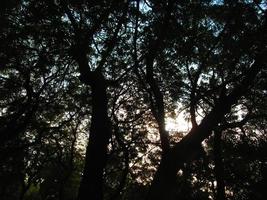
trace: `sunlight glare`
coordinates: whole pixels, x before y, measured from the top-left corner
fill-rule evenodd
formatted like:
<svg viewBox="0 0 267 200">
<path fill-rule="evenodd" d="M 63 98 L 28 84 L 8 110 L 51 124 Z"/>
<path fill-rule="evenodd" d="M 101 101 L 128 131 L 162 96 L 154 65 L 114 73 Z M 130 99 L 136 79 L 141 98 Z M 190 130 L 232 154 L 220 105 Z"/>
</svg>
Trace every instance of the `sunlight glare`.
<svg viewBox="0 0 267 200">
<path fill-rule="evenodd" d="M 186 120 L 184 118 L 182 114 L 183 113 L 179 114 L 176 118 L 168 117 L 166 119 L 166 125 L 165 127 L 167 131 L 172 132 L 188 132 L 190 129 L 190 123 Z"/>
</svg>

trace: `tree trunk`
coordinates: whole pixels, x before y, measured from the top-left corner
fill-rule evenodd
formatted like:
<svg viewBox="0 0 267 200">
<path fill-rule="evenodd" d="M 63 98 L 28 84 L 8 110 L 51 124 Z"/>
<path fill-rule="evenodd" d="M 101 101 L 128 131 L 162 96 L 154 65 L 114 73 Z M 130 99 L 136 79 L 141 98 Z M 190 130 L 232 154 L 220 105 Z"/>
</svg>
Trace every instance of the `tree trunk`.
<svg viewBox="0 0 267 200">
<path fill-rule="evenodd" d="M 148 195 L 147 200 L 166 200 L 164 199 L 172 200 L 176 200 L 175 194 L 177 177 L 177 172 L 179 169 L 183 169 L 185 163 L 195 158 L 201 151 L 201 145 L 190 140 L 185 139 L 180 142 L 166 154 L 162 158 L 160 165 L 155 175 L 150 188 Z"/>
<path fill-rule="evenodd" d="M 216 189 L 217 189 L 216 194 L 216 200 L 225 200 L 225 191 L 224 174 L 224 170 L 222 156 L 221 138 L 222 132 L 220 131 L 215 131 L 214 134 L 214 152 L 215 172 L 215 176 L 217 184 Z"/>
<path fill-rule="evenodd" d="M 106 86 L 104 78 L 101 72 L 93 72 L 94 74 L 91 86 L 92 92 L 92 114 L 90 132 L 89 141 L 86 152 L 85 166 L 84 168 L 82 180 L 80 186 L 78 197 L 78 200 L 99 200 L 103 199 L 103 174 L 106 163 L 107 157 L 107 148 L 109 140 L 111 136 L 111 128 L 108 116 L 108 102 L 106 90 Z"/>
</svg>

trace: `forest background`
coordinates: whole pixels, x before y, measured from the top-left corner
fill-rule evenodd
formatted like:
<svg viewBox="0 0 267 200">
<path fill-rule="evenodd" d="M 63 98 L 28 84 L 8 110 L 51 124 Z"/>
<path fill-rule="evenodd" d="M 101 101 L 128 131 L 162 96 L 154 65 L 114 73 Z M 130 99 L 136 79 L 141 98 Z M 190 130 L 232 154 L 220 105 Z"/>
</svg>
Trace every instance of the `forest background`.
<svg viewBox="0 0 267 200">
<path fill-rule="evenodd" d="M 7 200 L 103 200 L 143 200 L 178 200 L 208 199 L 221 200 L 267 200 L 267 166 L 266 99 L 267 93 L 267 3 L 263 0 L 201 0 L 90 0 L 2 0 L 0 8 L 0 200 Z"/>
</svg>

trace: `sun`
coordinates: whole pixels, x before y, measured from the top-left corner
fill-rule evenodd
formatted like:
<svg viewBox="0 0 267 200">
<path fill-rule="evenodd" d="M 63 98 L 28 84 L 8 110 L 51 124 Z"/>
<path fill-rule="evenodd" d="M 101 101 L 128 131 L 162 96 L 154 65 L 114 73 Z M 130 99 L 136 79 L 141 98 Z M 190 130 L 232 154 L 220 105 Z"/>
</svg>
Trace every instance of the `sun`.
<svg viewBox="0 0 267 200">
<path fill-rule="evenodd" d="M 190 129 L 190 123 L 186 120 L 184 118 L 182 114 L 180 114 L 174 118 L 170 117 L 168 117 L 166 118 L 166 122 L 165 129 L 170 132 L 188 132 Z"/>
</svg>

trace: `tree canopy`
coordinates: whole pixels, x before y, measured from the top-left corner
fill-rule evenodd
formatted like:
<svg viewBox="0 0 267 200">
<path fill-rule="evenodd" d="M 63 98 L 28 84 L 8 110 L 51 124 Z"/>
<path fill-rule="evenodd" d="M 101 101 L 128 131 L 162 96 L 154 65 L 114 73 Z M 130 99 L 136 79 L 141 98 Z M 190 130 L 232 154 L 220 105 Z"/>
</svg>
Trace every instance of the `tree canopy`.
<svg viewBox="0 0 267 200">
<path fill-rule="evenodd" d="M 153 200 L 191 200 L 196 199 L 227 200 L 265 200 L 267 196 L 266 190 L 267 180 L 267 131 L 266 127 L 267 79 L 267 3 L 263 0 L 239 0 L 235 1 L 197 0 L 183 1 L 165 0 L 39 0 L 2 0 L 0 9 L 0 199 L 7 200 L 90 200 Z M 176 122 L 172 128 L 167 128 L 171 120 Z"/>
</svg>

